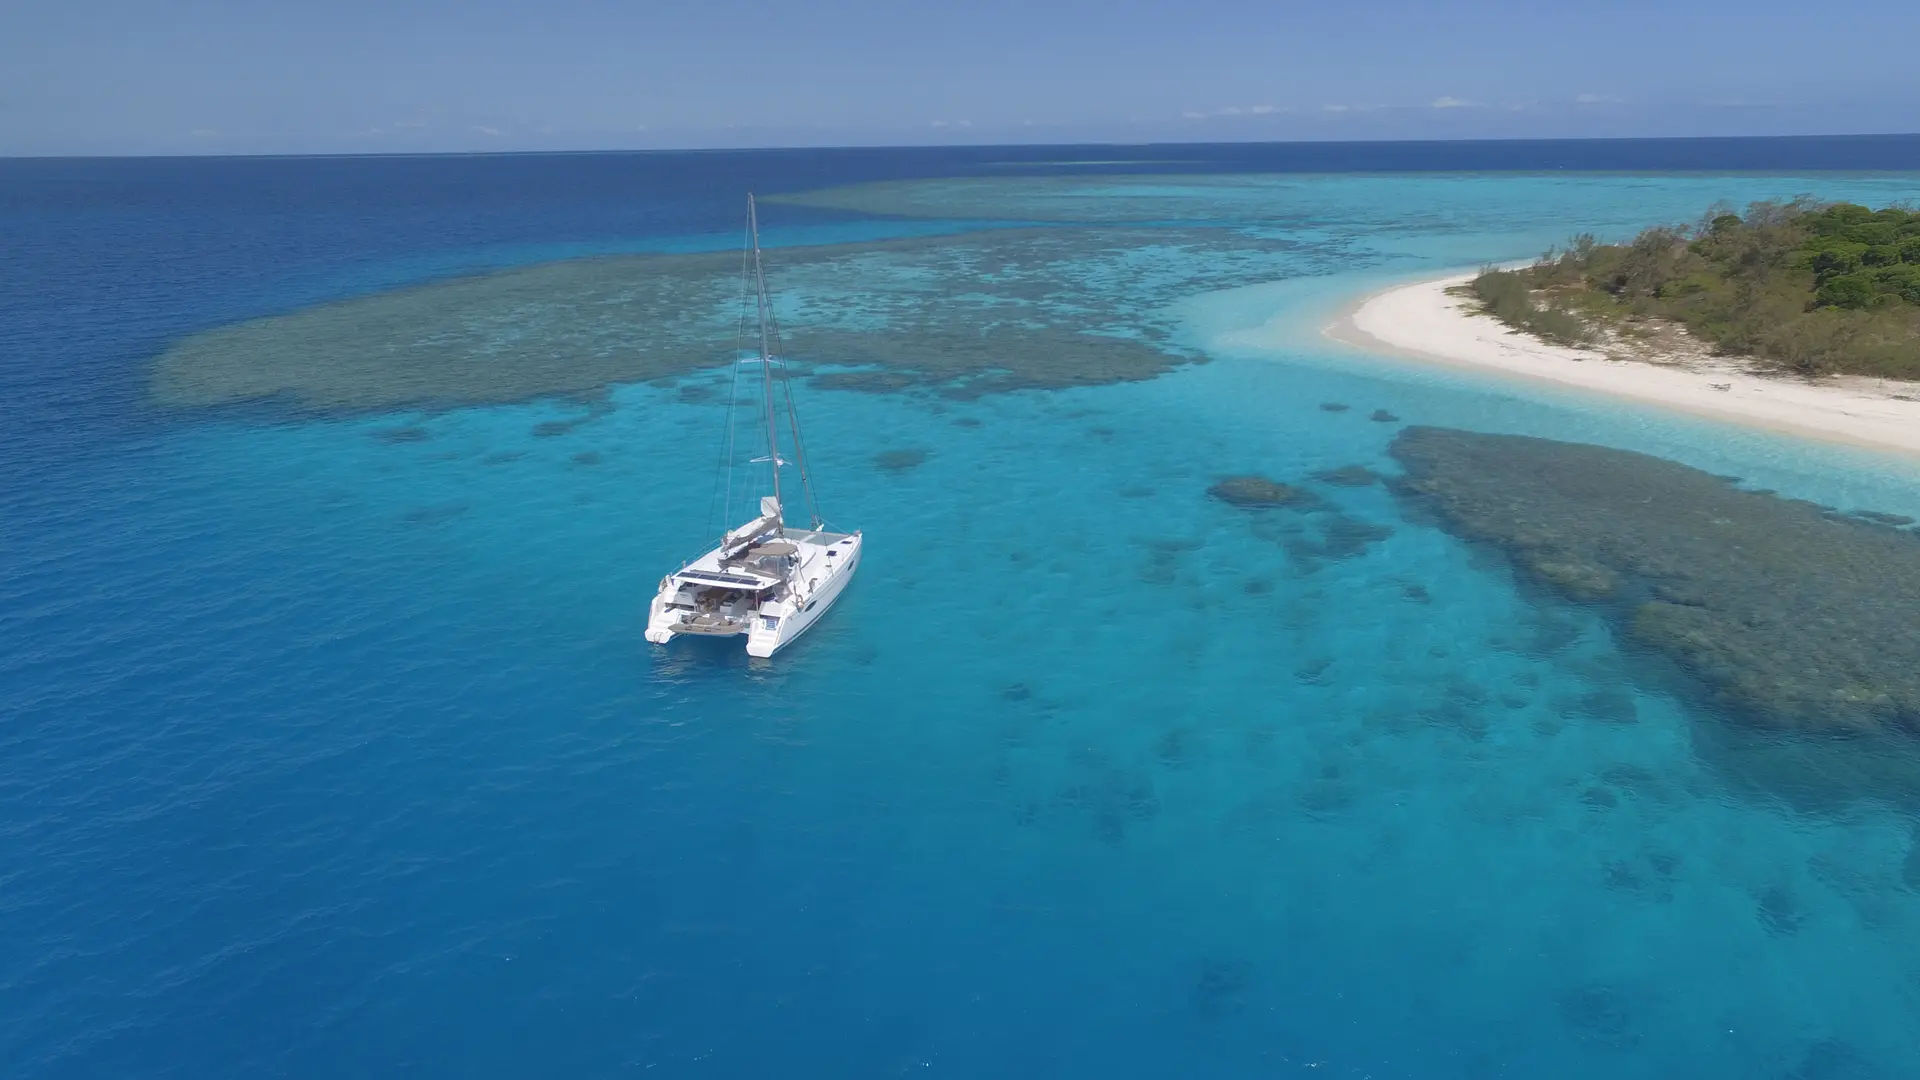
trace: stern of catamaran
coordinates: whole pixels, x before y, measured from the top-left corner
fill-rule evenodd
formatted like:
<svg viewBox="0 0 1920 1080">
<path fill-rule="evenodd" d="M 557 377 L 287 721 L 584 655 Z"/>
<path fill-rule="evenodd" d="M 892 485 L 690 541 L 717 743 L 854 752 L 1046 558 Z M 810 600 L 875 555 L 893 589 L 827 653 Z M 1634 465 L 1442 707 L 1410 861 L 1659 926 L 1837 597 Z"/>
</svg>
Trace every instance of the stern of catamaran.
<svg viewBox="0 0 1920 1080">
<path fill-rule="evenodd" d="M 777 584 L 751 575 L 682 570 L 663 579 L 659 590 L 650 607 L 646 640 L 663 645 L 677 635 L 711 636 L 730 636 L 748 633 L 763 596 Z"/>
<path fill-rule="evenodd" d="M 862 534 L 783 528 L 761 531 L 737 544 L 731 541 L 745 530 L 735 530 L 719 547 L 663 579 L 650 610 L 646 640 L 663 645 L 678 636 L 745 636 L 748 655 L 766 658 L 796 638 L 831 607 L 857 567 L 861 552 Z"/>
<path fill-rule="evenodd" d="M 663 578 L 650 608 L 646 640 L 662 645 L 677 635 L 726 636 L 745 634 L 752 630 L 760 613 L 770 600 L 785 593 L 796 547 L 780 539 L 783 531 L 779 502 L 775 497 L 762 498 L 759 517 L 724 534 L 719 546 Z"/>
</svg>

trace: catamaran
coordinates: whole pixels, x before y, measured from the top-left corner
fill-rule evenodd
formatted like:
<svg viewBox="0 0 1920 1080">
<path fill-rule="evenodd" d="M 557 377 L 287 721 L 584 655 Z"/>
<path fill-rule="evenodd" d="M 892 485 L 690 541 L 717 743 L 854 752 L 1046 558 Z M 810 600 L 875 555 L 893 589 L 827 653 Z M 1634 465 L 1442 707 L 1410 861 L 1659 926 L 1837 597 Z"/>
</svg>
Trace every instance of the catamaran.
<svg viewBox="0 0 1920 1080">
<path fill-rule="evenodd" d="M 752 195 L 748 197 L 748 253 L 758 319 L 758 355 L 739 362 L 759 369 L 761 418 L 767 454 L 752 461 L 767 463 L 770 492 L 759 497 L 757 517 L 724 533 L 716 547 L 664 577 L 651 605 L 646 640 L 663 645 L 680 636 L 745 636 L 748 655 L 767 658 L 797 638 L 827 612 L 851 579 L 861 556 L 862 534 L 830 532 L 818 511 L 787 370 L 779 355 L 779 332 L 768 294 L 757 230 L 757 211 Z M 781 486 L 782 468 L 795 466 L 808 514 L 808 528 L 789 527 Z M 734 417 L 740 398 L 736 391 L 730 409 L 725 463 L 727 496 L 722 505 L 731 505 Z M 793 460 L 782 457 L 780 413 L 784 412 Z M 748 268 L 743 266 L 743 301 Z"/>
</svg>

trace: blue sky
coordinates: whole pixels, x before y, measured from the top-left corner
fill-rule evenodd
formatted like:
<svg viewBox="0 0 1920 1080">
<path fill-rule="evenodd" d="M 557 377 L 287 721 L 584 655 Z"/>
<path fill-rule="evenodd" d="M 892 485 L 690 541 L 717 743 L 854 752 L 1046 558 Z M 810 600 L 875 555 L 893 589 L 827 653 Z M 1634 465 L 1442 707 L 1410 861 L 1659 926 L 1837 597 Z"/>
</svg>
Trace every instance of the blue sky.
<svg viewBox="0 0 1920 1080">
<path fill-rule="evenodd" d="M 935 5 L 896 0 L 465 1 L 5 0 L 0 3 L 0 154 L 382 152 L 860 144 L 1920 132 L 1920 2 L 1837 0 L 1816 8 L 1770 0 L 1638 0 L 1562 5 L 1494 0 L 1299 4 L 1242 0 L 985 0 Z"/>
</svg>

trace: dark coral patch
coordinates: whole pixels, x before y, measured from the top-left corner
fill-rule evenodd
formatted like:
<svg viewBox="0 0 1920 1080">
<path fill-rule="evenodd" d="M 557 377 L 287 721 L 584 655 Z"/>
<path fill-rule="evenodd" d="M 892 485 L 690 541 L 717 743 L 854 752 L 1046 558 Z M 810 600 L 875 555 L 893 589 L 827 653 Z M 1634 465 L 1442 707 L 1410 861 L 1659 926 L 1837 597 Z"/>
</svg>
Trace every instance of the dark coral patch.
<svg viewBox="0 0 1920 1080">
<path fill-rule="evenodd" d="M 1806 915 L 1789 889 L 1783 885 L 1775 885 L 1763 891 L 1756 899 L 1756 916 L 1763 927 L 1776 936 L 1790 936 L 1797 933 L 1806 920 Z"/>
<path fill-rule="evenodd" d="M 424 441 L 431 436 L 425 429 L 415 426 L 403 426 L 375 430 L 372 434 L 376 440 L 390 444 L 399 444 Z"/>
<path fill-rule="evenodd" d="M 465 514 L 469 508 L 466 504 L 447 504 L 443 505 L 421 507 L 408 511 L 401 519 L 410 526 L 431 526 L 445 523 Z"/>
<path fill-rule="evenodd" d="M 874 456 L 874 464 L 880 471 L 895 473 L 907 471 L 922 465 L 930 456 L 931 452 L 924 448 L 904 448 L 880 452 Z"/>
<path fill-rule="evenodd" d="M 1207 489 L 1207 495 L 1230 505 L 1245 509 L 1267 509 L 1285 507 L 1303 508 L 1317 506 L 1321 500 L 1309 491 L 1255 475 L 1236 475 L 1224 478 Z"/>
<path fill-rule="evenodd" d="M 1915 519 L 1909 516 L 1881 512 L 1869 510 L 1854 510 L 1854 516 L 1873 523 L 1895 527 L 1909 526 L 1915 524 Z"/>
<path fill-rule="evenodd" d="M 1363 487 L 1378 483 L 1382 477 L 1365 465 L 1353 464 L 1314 473 L 1313 478 L 1323 483 L 1348 487 Z"/>
</svg>

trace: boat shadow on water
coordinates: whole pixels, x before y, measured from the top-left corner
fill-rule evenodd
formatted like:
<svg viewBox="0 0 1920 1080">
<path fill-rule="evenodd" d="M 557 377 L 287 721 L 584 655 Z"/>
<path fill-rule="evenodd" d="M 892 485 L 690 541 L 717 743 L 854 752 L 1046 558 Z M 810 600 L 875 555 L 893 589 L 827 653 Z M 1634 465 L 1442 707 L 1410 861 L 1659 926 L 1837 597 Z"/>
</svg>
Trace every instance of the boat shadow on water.
<svg viewBox="0 0 1920 1080">
<path fill-rule="evenodd" d="M 710 637 L 690 636 L 674 642 L 672 648 L 648 648 L 644 650 L 652 665 L 652 673 L 657 679 L 674 683 L 693 683 L 718 674 L 730 679 L 745 675 L 758 680 L 774 680 L 780 668 L 771 658 L 752 657 L 746 654 L 735 637 Z M 797 646 L 782 658 L 790 658 L 802 652 Z"/>
<path fill-rule="evenodd" d="M 784 684 L 786 675 L 809 658 L 837 652 L 857 666 L 870 666 L 873 658 L 864 650 L 850 646 L 845 627 L 828 622 L 782 649 L 777 658 L 754 657 L 744 652 L 735 636 L 688 636 L 676 639 L 669 648 L 649 647 L 642 650 L 654 679 L 665 683 L 689 685 L 713 679 L 736 680 L 745 677 L 757 685 L 776 688 Z"/>
</svg>

